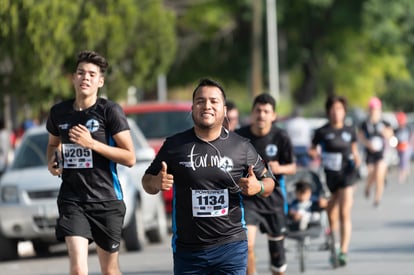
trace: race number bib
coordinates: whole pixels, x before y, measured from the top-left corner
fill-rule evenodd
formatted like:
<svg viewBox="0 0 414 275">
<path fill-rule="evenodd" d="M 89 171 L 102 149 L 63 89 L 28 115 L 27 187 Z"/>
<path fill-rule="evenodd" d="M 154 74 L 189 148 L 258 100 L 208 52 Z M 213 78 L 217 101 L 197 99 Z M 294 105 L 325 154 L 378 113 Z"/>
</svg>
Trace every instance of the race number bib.
<svg viewBox="0 0 414 275">
<path fill-rule="evenodd" d="M 228 189 L 224 189 L 220 190 L 192 190 L 192 201 L 193 217 L 214 217 L 223 216 L 228 214 L 229 200 L 228 193 Z"/>
<path fill-rule="evenodd" d="M 383 138 L 376 136 L 375 136 L 370 139 L 372 149 L 376 152 L 377 152 L 381 151 L 384 147 L 384 145 Z"/>
<path fill-rule="evenodd" d="M 63 168 L 72 169 L 78 169 L 93 168 L 93 163 L 92 150 L 87 148 L 84 148 L 76 144 L 64 144 L 62 145 L 63 153 L 63 159 L 64 157 L 63 165 L 64 163 Z"/>
<path fill-rule="evenodd" d="M 340 171 L 342 166 L 342 154 L 340 153 L 325 153 L 323 154 L 322 155 L 322 162 L 325 169 L 333 171 Z"/>
</svg>

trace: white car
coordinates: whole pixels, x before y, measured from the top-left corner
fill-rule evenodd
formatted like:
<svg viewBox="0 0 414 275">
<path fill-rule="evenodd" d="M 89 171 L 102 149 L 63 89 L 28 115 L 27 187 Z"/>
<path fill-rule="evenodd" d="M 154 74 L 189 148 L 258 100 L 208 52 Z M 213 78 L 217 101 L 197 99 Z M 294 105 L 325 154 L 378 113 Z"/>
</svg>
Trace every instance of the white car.
<svg viewBox="0 0 414 275">
<path fill-rule="evenodd" d="M 50 174 L 47 168 L 46 153 L 48 134 L 44 125 L 27 130 L 17 150 L 13 161 L 9 168 L 0 179 L 0 260 L 18 259 L 18 241 L 31 241 L 36 255 L 44 255 L 49 253 L 49 247 L 57 242 L 55 235 L 56 220 L 58 216 L 57 199 L 61 179 Z M 127 251 L 139 251 L 146 236 L 151 243 L 161 242 L 166 239 L 168 233 L 164 202 L 161 193 L 155 196 L 149 195 L 142 190 L 141 179 L 143 174 L 154 157 L 154 152 L 137 126 L 133 121 L 129 120 L 133 140 L 136 152 L 137 162 L 132 168 L 118 165 L 118 173 L 123 190 L 126 207 L 126 212 L 122 234 L 124 245 Z"/>
</svg>

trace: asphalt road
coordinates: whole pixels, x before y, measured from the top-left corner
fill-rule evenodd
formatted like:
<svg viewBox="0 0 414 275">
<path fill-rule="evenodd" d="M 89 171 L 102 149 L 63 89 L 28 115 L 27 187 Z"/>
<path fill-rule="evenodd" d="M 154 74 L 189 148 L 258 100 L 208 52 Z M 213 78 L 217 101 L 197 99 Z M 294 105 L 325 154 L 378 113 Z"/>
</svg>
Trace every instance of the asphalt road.
<svg viewBox="0 0 414 275">
<path fill-rule="evenodd" d="M 355 191 L 355 201 L 353 211 L 353 232 L 349 254 L 349 265 L 334 270 L 330 266 L 328 260 L 328 252 L 318 250 L 319 245 L 323 242 L 323 238 L 313 240 L 308 247 L 306 261 L 306 273 L 300 273 L 296 250 L 295 241 L 287 240 L 287 249 L 288 269 L 286 274 L 348 275 L 352 274 L 371 275 L 414 275 L 414 171 L 407 184 L 398 184 L 396 178 L 396 171 L 390 171 L 383 201 L 378 208 L 374 208 L 371 200 L 367 200 L 363 194 L 363 182 L 357 183 Z M 172 258 L 170 242 L 154 245 L 147 245 L 142 252 L 132 253 L 121 251 L 120 264 L 124 275 L 163 275 L 172 274 Z M 22 243 L 22 249 L 23 257 L 16 261 L 4 262 L 0 263 L 0 274 L 41 275 L 59 275 L 68 274 L 68 259 L 65 252 L 61 250 L 47 258 L 34 258 L 26 243 Z M 270 274 L 268 268 L 269 264 L 266 241 L 264 235 L 259 235 L 256 249 L 258 270 L 259 274 Z M 100 274 L 98 261 L 95 253 L 91 252 L 89 262 L 89 270 L 91 275 Z"/>
</svg>

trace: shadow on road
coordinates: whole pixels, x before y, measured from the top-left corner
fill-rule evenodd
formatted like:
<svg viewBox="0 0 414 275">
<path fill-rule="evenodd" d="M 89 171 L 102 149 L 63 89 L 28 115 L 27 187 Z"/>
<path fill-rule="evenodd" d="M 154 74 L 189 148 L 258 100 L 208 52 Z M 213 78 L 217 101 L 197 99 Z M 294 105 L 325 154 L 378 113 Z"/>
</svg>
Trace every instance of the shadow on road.
<svg viewBox="0 0 414 275">
<path fill-rule="evenodd" d="M 398 227 L 402 228 L 411 227 L 413 230 L 414 228 L 414 221 L 402 220 L 404 221 L 394 221 L 385 223 L 385 226 L 390 227 L 394 227 L 392 228 Z"/>
<path fill-rule="evenodd" d="M 377 245 L 370 247 L 360 247 L 352 249 L 353 253 L 357 252 L 366 253 L 377 253 L 381 254 L 386 253 L 408 253 L 413 254 L 414 252 L 414 242 L 411 241 L 410 243 L 395 245 L 396 246 L 388 245 Z"/>
</svg>

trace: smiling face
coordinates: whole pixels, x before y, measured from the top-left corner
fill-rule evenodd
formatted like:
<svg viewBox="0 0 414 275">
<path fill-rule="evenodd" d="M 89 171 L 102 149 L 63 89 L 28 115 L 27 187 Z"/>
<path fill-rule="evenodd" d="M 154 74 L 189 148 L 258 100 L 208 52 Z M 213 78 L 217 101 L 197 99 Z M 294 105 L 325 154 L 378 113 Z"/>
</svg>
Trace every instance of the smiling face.
<svg viewBox="0 0 414 275">
<path fill-rule="evenodd" d="M 81 97 L 85 97 L 96 96 L 98 92 L 98 89 L 102 87 L 104 83 L 104 78 L 100 71 L 99 66 L 95 65 L 96 64 L 83 62 L 78 65 L 76 72 L 73 75 L 72 81 L 76 91 L 76 95 Z"/>
<path fill-rule="evenodd" d="M 214 86 L 201 86 L 196 92 L 194 96 L 192 110 L 192 115 L 194 122 L 195 126 L 204 129 L 221 128 L 224 119 L 226 107 L 225 106 L 225 101 L 222 93 L 220 89 Z"/>
</svg>

